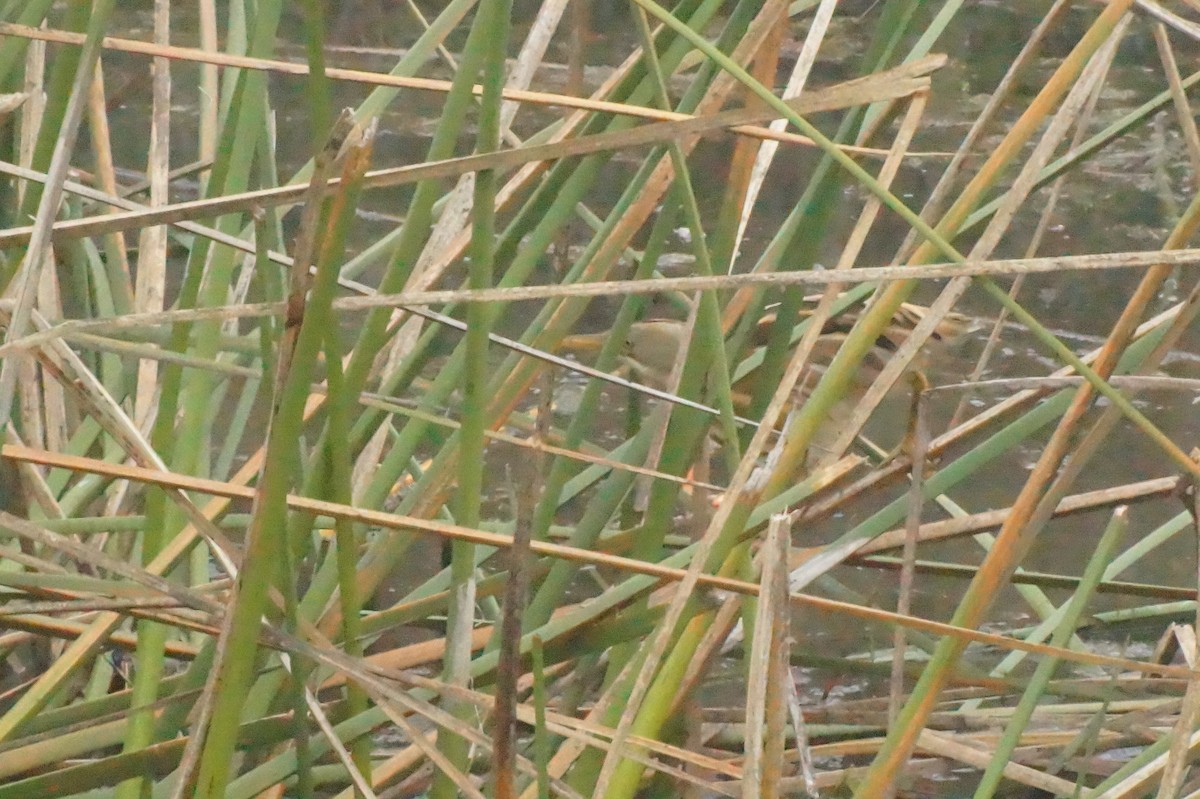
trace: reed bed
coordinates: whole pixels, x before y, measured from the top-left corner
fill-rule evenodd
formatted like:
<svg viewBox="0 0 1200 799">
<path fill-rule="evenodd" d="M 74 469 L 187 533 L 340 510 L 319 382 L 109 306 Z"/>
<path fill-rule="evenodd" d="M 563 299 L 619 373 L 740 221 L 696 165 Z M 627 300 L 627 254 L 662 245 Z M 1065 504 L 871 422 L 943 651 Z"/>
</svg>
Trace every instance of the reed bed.
<svg viewBox="0 0 1200 799">
<path fill-rule="evenodd" d="M 1200 508 L 1190 351 L 1200 292 L 1194 273 L 1200 149 L 1185 69 L 1200 29 L 1195 3 L 1055 2 L 1041 11 L 981 96 L 966 95 L 944 50 L 971 27 L 970 3 L 747 0 L 608 3 L 451 0 L 441 3 L 145 2 L 23 0 L 0 7 L 3 220 L 0 224 L 0 415 L 8 420 L 0 461 L 0 797 L 596 797 L 1050 795 L 1100 797 L 1197 795 Z M 1120 238 L 1122 163 L 1149 150 L 1154 234 Z M 1047 315 L 1037 289 L 1091 298 L 1083 321 Z M 355 18 L 369 46 L 341 47 L 334 30 Z M 1096 236 L 1071 226 L 1090 194 Z"/>
</svg>

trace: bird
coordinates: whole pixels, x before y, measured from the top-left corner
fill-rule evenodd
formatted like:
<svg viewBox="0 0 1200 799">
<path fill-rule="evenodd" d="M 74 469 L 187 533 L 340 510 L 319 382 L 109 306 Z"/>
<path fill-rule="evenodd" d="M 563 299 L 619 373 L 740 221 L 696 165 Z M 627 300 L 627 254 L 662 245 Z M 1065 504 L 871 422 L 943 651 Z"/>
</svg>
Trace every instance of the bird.
<svg viewBox="0 0 1200 799">
<path fill-rule="evenodd" d="M 622 369 L 638 382 L 655 389 L 665 390 L 687 331 L 686 323 L 673 319 L 652 319 L 634 323 L 630 328 L 621 352 Z M 913 303 L 904 303 L 897 311 L 891 323 L 880 335 L 861 366 L 854 383 L 866 389 L 928 311 L 927 307 Z M 798 382 L 796 400 L 803 399 L 824 372 L 858 319 L 856 311 L 846 311 L 828 320 L 817 339 L 806 370 Z M 947 343 L 957 340 L 974 326 L 972 318 L 958 313 L 949 313 L 939 321 L 914 363 L 914 368 L 920 368 L 930 355 Z M 559 350 L 577 355 L 598 351 L 610 337 L 608 332 L 565 336 Z M 776 318 L 768 314 L 756 327 L 750 342 L 757 347 L 766 345 Z M 734 386 L 735 404 L 748 405 L 753 376 L 751 372 Z M 797 334 L 792 343 L 800 341 Z"/>
<path fill-rule="evenodd" d="M 830 410 L 826 420 L 812 441 L 809 455 L 810 463 L 816 463 L 839 437 L 860 401 L 898 348 L 905 342 L 913 329 L 929 312 L 928 307 L 913 303 L 903 303 L 864 359 L 846 393 Z M 622 346 L 620 371 L 636 382 L 660 391 L 670 390 L 669 381 L 688 327 L 684 322 L 674 319 L 651 319 L 633 323 Z M 789 398 L 793 407 L 801 405 L 819 381 L 859 317 L 857 309 L 848 309 L 827 321 L 818 337 L 808 362 Z M 932 356 L 977 326 L 973 318 L 957 313 L 948 313 L 940 320 L 906 371 L 910 374 L 922 373 Z M 563 339 L 559 351 L 579 356 L 598 351 L 611 336 L 606 332 L 569 336 Z M 741 415 L 749 411 L 756 389 L 756 374 L 752 369 L 732 385 L 734 411 Z M 754 348 L 765 346 L 776 320 L 774 315 L 766 315 L 756 327 L 750 341 Z M 800 340 L 797 333 L 792 336 L 793 346 Z M 781 425 L 787 420 L 785 414 L 778 419 Z"/>
</svg>

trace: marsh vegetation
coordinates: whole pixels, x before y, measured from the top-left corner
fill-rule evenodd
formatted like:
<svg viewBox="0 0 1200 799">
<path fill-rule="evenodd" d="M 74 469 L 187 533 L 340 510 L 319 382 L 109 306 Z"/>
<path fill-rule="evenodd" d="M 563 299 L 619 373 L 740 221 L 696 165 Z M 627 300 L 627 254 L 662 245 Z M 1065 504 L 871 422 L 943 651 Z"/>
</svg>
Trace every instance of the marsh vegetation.
<svg viewBox="0 0 1200 799">
<path fill-rule="evenodd" d="M 1190 754 L 1200 741 L 1197 392 L 1200 141 L 1191 107 L 1200 19 L 1196 3 L 726 0 L 352 2 L 28 0 L 0 4 L 0 328 L 0 599 L 0 797 L 483 797 L 1068 796 L 1198 795 Z"/>
</svg>

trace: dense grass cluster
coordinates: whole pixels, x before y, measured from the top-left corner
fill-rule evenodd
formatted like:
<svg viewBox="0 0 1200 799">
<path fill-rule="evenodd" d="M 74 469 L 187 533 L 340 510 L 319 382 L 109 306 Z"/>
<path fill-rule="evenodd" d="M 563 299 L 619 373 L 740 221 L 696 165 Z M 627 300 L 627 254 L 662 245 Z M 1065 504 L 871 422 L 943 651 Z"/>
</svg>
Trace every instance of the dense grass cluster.
<svg viewBox="0 0 1200 799">
<path fill-rule="evenodd" d="M 866 798 L 935 794 L 939 783 L 983 797 L 1023 786 L 1062 796 L 1194 795 L 1200 786 L 1187 761 L 1198 739 L 1196 443 L 1190 416 L 1196 382 L 1161 370 L 1184 361 L 1200 299 L 1193 268 L 1200 147 L 1181 59 L 1197 42 L 1196 4 L 1052 3 L 1011 48 L 980 48 L 979 10 L 959 1 L 705 0 L 368 2 L 23 0 L 0 4 L 0 288 L 0 415 L 6 423 L 0 478 L 0 797 L 768 797 L 843 792 Z M 1119 166 L 1147 148 L 1163 227 L 1091 254 L 1064 209 L 1079 197 L 1125 196 Z M 1096 346 L 1080 352 L 1025 279 L 1049 291 L 1106 298 L 1085 320 Z M 1151 69 L 1153 89 L 1112 89 L 1114 77 Z M 967 93 L 962 67 L 994 68 L 984 92 Z"/>
</svg>

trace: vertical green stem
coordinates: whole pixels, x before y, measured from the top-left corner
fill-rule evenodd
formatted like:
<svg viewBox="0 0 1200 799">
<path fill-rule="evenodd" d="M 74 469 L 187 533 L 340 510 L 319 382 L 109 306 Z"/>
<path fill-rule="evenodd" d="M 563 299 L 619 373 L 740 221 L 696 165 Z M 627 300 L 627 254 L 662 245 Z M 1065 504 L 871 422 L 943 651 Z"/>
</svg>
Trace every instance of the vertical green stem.
<svg viewBox="0 0 1200 799">
<path fill-rule="evenodd" d="M 994 796 L 1001 780 L 1003 771 L 1016 747 L 1044 692 L 1060 662 L 1058 658 L 1046 657 L 1040 661 L 1009 721 L 974 795 L 978 799 Z M 1122 506 L 1117 508 L 1099 541 L 1061 620 L 1049 643 L 1056 647 L 1066 647 L 1073 636 L 1077 625 L 1128 527 L 1128 507 Z"/>
<path fill-rule="evenodd" d="M 316 273 L 309 289 L 307 275 L 294 275 L 283 344 L 285 352 L 280 354 L 274 414 L 268 432 L 267 451 L 256 494 L 243 565 L 221 638 L 223 650 L 214 671 L 212 687 L 215 699 L 211 721 L 204 741 L 194 796 L 215 798 L 225 795 L 239 720 L 255 667 L 259 622 L 267 606 L 268 587 L 282 579 L 293 580 L 295 575 L 281 574 L 279 563 L 287 514 L 286 499 L 297 468 L 296 442 L 302 438 L 304 409 L 308 399 L 312 371 L 327 331 L 334 326 L 330 307 L 337 288 L 337 264 L 341 258 L 345 232 L 357 199 L 359 183 L 345 178 L 360 175 L 368 160 L 373 131 L 352 133 L 359 137 L 352 147 L 341 192 L 321 231 L 326 233 L 320 247 Z M 341 135 L 335 135 L 329 149 L 339 148 Z M 291 352 L 287 352 L 289 341 L 295 341 Z"/>
<path fill-rule="evenodd" d="M 483 487 L 484 434 L 487 408 L 488 334 L 494 313 L 488 304 L 474 303 L 468 307 L 465 346 L 466 363 L 462 373 L 463 408 L 456 510 L 459 523 L 470 528 L 480 524 Z M 481 29 L 488 34 L 476 42 L 483 52 L 483 89 L 476 151 L 482 153 L 497 151 L 500 141 L 500 110 L 511 0 L 486 0 L 481 5 L 472 34 Z M 475 545 L 457 540 L 452 545 L 450 603 L 448 613 L 444 678 L 450 685 L 465 686 L 469 678 L 471 629 L 474 621 L 475 587 Z M 495 215 L 497 176 L 494 170 L 481 170 L 475 177 L 468 284 L 473 289 L 488 289 L 493 283 L 495 248 Z M 438 735 L 438 746 L 452 764 L 465 773 L 470 749 L 466 740 L 444 729 Z M 453 799 L 459 792 L 449 774 L 438 772 L 430 789 L 431 799 Z M 445 705 L 456 717 L 469 722 L 474 708 L 446 697 Z"/>
</svg>

